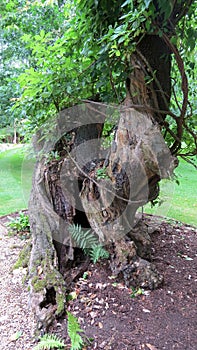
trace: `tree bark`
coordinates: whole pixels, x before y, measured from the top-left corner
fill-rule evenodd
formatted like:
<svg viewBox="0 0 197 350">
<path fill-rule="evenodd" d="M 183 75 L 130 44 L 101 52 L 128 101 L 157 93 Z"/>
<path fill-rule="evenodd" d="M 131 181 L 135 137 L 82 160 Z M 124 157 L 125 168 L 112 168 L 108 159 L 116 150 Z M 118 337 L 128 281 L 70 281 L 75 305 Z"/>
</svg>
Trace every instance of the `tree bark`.
<svg viewBox="0 0 197 350">
<path fill-rule="evenodd" d="M 59 271 L 59 267 L 57 253 L 53 243 L 53 239 L 59 232 L 59 216 L 51 208 L 51 201 L 47 194 L 44 178 L 44 165 L 42 161 L 38 161 L 35 166 L 32 190 L 29 206 L 30 218 L 32 237 L 32 248 L 29 266 L 29 278 L 30 298 L 31 306 L 36 317 L 38 330 L 42 329 L 46 331 L 48 327 L 53 321 L 56 316 L 60 316 L 64 311 L 66 288 L 63 278 Z"/>
</svg>

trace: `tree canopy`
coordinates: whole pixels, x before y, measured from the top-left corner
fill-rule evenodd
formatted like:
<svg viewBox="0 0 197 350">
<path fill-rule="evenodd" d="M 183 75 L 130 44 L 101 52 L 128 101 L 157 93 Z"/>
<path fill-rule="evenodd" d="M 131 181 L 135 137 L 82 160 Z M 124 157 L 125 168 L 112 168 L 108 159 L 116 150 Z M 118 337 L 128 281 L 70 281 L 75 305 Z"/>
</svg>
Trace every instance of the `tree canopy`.
<svg viewBox="0 0 197 350">
<path fill-rule="evenodd" d="M 131 68 L 129 60 L 132 53 L 140 43 L 143 37 L 156 34 L 163 38 L 173 55 L 171 72 L 172 94 L 170 109 L 163 127 L 163 133 L 168 144 L 172 146 L 175 153 L 192 155 L 196 155 L 196 99 L 195 94 L 196 58 L 197 54 L 195 45 L 197 34 L 195 29 L 196 7 L 196 0 L 185 1 L 181 0 L 164 2 L 160 0 L 126 1 L 105 0 L 97 1 L 76 0 L 72 1 L 36 1 L 12 0 L 1 3 L 1 25 L 2 29 L 1 50 L 1 64 L 0 71 L 2 84 L 0 92 L 1 96 L 0 122 L 2 126 L 10 123 L 16 118 L 23 121 L 26 133 L 33 131 L 54 114 L 85 99 L 95 100 L 106 103 L 113 103 L 120 104 L 126 96 L 125 81 Z M 155 72 L 153 71 L 146 77 L 148 85 L 154 78 Z"/>
</svg>

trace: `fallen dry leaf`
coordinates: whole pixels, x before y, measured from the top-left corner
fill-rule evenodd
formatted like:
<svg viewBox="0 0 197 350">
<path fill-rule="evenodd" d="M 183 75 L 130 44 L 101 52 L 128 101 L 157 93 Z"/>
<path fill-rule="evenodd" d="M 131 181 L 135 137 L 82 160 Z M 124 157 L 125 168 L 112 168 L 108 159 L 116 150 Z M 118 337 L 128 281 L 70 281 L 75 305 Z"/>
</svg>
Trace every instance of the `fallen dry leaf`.
<svg viewBox="0 0 197 350">
<path fill-rule="evenodd" d="M 40 276 L 43 272 L 43 270 L 41 266 L 38 266 L 37 271 L 38 275 Z"/>
<path fill-rule="evenodd" d="M 98 316 L 98 312 L 96 312 L 92 311 L 91 313 L 90 311 L 90 315 L 92 319 L 96 318 Z"/>
<path fill-rule="evenodd" d="M 151 350 L 158 350 L 158 348 L 157 348 L 153 345 L 146 343 L 146 346 Z"/>
<path fill-rule="evenodd" d="M 150 313 L 151 311 L 147 309 L 143 308 L 142 311 L 146 313 Z"/>
</svg>

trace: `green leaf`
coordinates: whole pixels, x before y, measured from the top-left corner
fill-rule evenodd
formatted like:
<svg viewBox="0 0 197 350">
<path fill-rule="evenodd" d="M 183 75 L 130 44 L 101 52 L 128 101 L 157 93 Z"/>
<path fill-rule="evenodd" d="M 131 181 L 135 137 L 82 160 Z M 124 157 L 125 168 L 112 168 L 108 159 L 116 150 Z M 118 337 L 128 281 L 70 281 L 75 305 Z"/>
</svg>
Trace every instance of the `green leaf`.
<svg viewBox="0 0 197 350">
<path fill-rule="evenodd" d="M 121 6 L 122 8 L 130 4 L 131 4 L 132 6 L 133 2 L 132 0 L 126 0 Z"/>
<path fill-rule="evenodd" d="M 46 31 L 42 30 L 40 32 L 40 37 L 43 38 L 44 38 L 45 34 L 45 32 Z"/>
<path fill-rule="evenodd" d="M 83 340 L 80 334 L 78 333 L 84 332 L 80 327 L 80 326 L 76 317 L 74 317 L 71 313 L 67 311 L 68 321 L 67 328 L 68 334 L 71 340 L 71 350 L 79 350 L 82 348 L 83 344 Z"/>
<path fill-rule="evenodd" d="M 47 350 L 52 349 L 50 350 L 57 349 L 61 349 L 65 348 L 65 343 L 56 336 L 57 335 L 51 334 L 46 334 L 41 337 L 40 338 L 40 342 L 32 349 L 35 350 Z"/>
<path fill-rule="evenodd" d="M 100 245 L 95 246 L 91 249 L 90 253 L 91 261 L 92 259 L 93 263 L 95 263 L 101 259 L 107 259 L 109 258 L 109 254 L 108 251 L 105 250 L 102 246 L 102 245 L 98 244 Z"/>
<path fill-rule="evenodd" d="M 145 6 L 147 9 L 149 7 L 151 0 L 144 0 Z"/>
<path fill-rule="evenodd" d="M 116 50 L 115 53 L 116 56 L 119 57 L 121 56 L 121 54 L 120 50 Z"/>
</svg>

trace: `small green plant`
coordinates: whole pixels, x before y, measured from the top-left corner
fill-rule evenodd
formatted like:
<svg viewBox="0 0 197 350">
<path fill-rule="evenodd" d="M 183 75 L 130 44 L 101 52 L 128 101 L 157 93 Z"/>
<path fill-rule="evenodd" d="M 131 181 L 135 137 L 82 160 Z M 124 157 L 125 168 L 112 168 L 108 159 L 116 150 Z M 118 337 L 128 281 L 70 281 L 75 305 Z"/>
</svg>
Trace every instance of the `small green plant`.
<svg viewBox="0 0 197 350">
<path fill-rule="evenodd" d="M 46 334 L 41 337 L 40 338 L 40 342 L 32 349 L 35 350 L 42 350 L 59 349 L 64 349 L 65 347 L 65 343 L 55 335 L 53 334 Z"/>
<path fill-rule="evenodd" d="M 79 323 L 76 317 L 74 316 L 69 312 L 67 312 L 68 318 L 67 330 L 71 341 L 71 349 L 69 350 L 80 350 L 84 344 L 84 342 L 80 334 L 78 333 L 84 332 L 80 327 Z"/>
<path fill-rule="evenodd" d="M 21 212 L 18 214 L 20 215 L 15 218 L 13 218 L 9 217 L 10 222 L 6 225 L 10 228 L 10 230 L 12 233 L 13 231 L 17 233 L 22 232 L 30 232 L 30 226 L 29 219 L 28 215 L 26 215 L 22 212 Z"/>
<path fill-rule="evenodd" d="M 45 159 L 45 164 L 47 164 L 54 160 L 60 160 L 61 158 L 61 157 L 58 152 L 59 151 L 50 151 L 49 153 L 45 155 L 46 161 Z"/>
<path fill-rule="evenodd" d="M 77 225 L 73 224 L 69 226 L 68 230 L 76 244 L 78 246 L 83 250 L 85 251 L 98 244 L 98 240 L 96 236 L 93 234 L 91 230 L 84 231 L 80 225 L 76 224 Z"/>
<path fill-rule="evenodd" d="M 109 257 L 109 255 L 108 251 L 105 250 L 101 244 L 93 246 L 91 250 L 90 251 L 90 257 L 93 262 L 94 263 L 95 263 L 100 259 L 108 259 Z"/>
<path fill-rule="evenodd" d="M 77 299 L 78 295 L 76 292 L 77 291 L 72 291 L 74 292 L 70 292 L 66 297 L 66 300 L 67 302 Z"/>
<path fill-rule="evenodd" d="M 132 292 L 130 296 L 132 297 L 130 298 L 134 298 L 140 295 L 143 295 L 144 294 L 144 290 L 141 288 L 135 289 L 137 288 L 131 287 Z"/>
<path fill-rule="evenodd" d="M 102 167 L 104 168 L 97 169 L 96 174 L 97 178 L 100 179 L 109 179 L 109 177 L 107 173 L 107 168 L 106 167 Z"/>
<path fill-rule="evenodd" d="M 105 259 L 109 258 L 109 254 L 103 247 L 99 242 L 97 237 L 95 236 L 91 230 L 83 231 L 80 225 L 70 225 L 69 227 L 69 231 L 73 239 L 77 245 L 77 246 L 83 250 L 86 255 L 90 256 L 91 260 L 95 263 L 100 259 Z"/>
<path fill-rule="evenodd" d="M 86 271 L 83 273 L 83 277 L 82 277 L 85 281 L 87 279 L 89 275 L 88 271 Z"/>
</svg>

